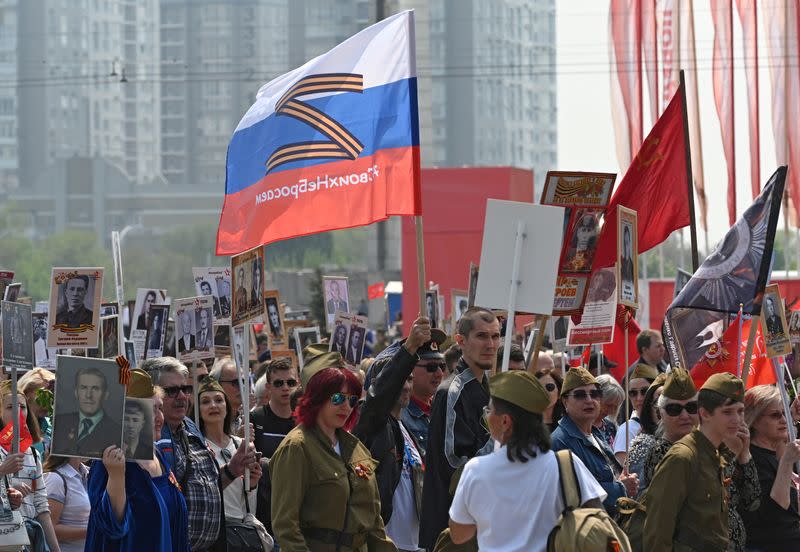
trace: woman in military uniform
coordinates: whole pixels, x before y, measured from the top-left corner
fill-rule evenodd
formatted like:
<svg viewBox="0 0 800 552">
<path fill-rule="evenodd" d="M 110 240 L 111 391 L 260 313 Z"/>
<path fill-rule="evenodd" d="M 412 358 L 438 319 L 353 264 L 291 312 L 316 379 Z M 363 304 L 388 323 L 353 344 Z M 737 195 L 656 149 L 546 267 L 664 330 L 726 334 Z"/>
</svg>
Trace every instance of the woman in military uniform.
<svg viewBox="0 0 800 552">
<path fill-rule="evenodd" d="M 271 459 L 269 466 L 272 484 L 272 524 L 277 542 L 283 552 L 396 552 L 397 548 L 386 536 L 380 512 L 380 501 L 375 471 L 377 464 L 365 446 L 347 430 L 355 424 L 362 387 L 355 375 L 345 367 L 340 352 L 327 352 L 327 346 L 315 344 L 306 348 L 303 353 L 306 362 L 301 378 L 304 394 L 298 404 L 296 416 L 298 424 L 284 439 Z"/>
</svg>

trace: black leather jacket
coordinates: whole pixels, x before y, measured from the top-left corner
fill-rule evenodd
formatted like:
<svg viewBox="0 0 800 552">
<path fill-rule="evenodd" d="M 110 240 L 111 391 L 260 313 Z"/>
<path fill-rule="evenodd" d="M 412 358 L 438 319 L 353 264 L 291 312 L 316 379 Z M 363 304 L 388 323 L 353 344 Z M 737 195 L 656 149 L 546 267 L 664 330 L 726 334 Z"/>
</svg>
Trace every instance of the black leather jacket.
<svg viewBox="0 0 800 552">
<path fill-rule="evenodd" d="M 371 369 L 372 374 L 371 383 L 366 400 L 362 407 L 359 420 L 352 433 L 366 445 L 372 455 L 379 463 L 376 473 L 381 502 L 381 515 L 385 524 L 389 523 L 393 509 L 393 496 L 401 477 L 405 447 L 403 436 L 399 426 L 400 422 L 389 414 L 399 398 L 405 382 L 411 373 L 417 361 L 417 355 L 411 355 L 400 343 L 396 343 L 379 355 Z M 412 466 L 412 476 L 417 514 L 421 509 L 423 471 L 422 466 Z"/>
</svg>

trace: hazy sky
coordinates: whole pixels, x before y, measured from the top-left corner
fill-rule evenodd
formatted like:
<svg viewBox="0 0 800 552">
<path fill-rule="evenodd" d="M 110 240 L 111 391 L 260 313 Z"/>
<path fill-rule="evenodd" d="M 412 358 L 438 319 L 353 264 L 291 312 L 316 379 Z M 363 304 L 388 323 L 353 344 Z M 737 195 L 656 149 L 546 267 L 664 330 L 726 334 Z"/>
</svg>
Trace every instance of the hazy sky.
<svg viewBox="0 0 800 552">
<path fill-rule="evenodd" d="M 617 183 L 623 176 L 617 161 L 610 107 L 610 73 L 608 39 L 608 0 L 560 0 L 556 2 L 557 58 L 558 148 L 559 170 L 605 171 L 618 173 Z M 706 193 L 709 200 L 708 218 L 710 245 L 719 240 L 728 228 L 727 196 L 727 172 L 714 100 L 711 65 L 712 61 L 713 31 L 709 3 L 695 2 L 695 26 L 702 144 Z M 734 78 L 737 188 L 737 216 L 751 203 L 749 139 L 746 84 L 742 59 L 741 32 L 738 15 L 734 14 L 734 55 L 737 66 Z M 762 185 L 777 168 L 772 131 L 770 101 L 771 88 L 766 59 L 762 21 L 759 21 L 761 171 Z M 645 108 L 645 137 L 653 125 Z M 698 238 L 702 247 L 703 239 L 699 232 Z"/>
</svg>

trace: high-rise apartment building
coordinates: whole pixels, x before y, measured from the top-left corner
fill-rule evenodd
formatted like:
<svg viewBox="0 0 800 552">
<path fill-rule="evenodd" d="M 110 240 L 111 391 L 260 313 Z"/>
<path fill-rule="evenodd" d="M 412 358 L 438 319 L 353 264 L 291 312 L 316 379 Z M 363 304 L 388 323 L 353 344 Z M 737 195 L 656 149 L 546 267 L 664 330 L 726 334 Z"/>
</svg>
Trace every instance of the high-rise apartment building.
<svg viewBox="0 0 800 552">
<path fill-rule="evenodd" d="M 18 3 L 17 20 L 17 112 L 19 123 L 20 178 L 27 182 L 36 181 L 46 166 L 60 160 L 76 157 L 96 157 L 106 159 L 136 185 L 150 184 L 160 180 L 160 158 L 158 56 L 158 0 L 33 0 Z"/>
<path fill-rule="evenodd" d="M 0 4 L 0 192 L 14 189 L 18 186 L 19 166 L 19 153 L 17 141 L 17 134 L 19 125 L 16 83 L 18 79 L 17 64 L 17 0 L 2 0 Z"/>
<path fill-rule="evenodd" d="M 204 190 L 224 190 L 227 145 L 238 122 L 253 102 L 259 86 L 288 70 L 288 39 L 293 30 L 288 25 L 287 6 L 294 3 L 284 0 L 160 0 L 161 123 L 162 141 L 162 172 L 171 185 L 185 185 Z"/>
</svg>

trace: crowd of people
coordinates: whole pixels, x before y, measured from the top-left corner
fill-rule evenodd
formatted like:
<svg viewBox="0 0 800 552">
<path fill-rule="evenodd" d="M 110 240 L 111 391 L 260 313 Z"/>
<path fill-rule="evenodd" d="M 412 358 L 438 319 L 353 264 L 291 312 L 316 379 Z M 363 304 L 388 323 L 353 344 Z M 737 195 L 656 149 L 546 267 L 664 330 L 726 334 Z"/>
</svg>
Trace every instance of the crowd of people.
<svg viewBox="0 0 800 552">
<path fill-rule="evenodd" d="M 607 372 L 608 363 L 570 367 L 560 352 L 543 351 L 531 363 L 515 338 L 507 371 L 502 373 L 501 323 L 492 311 L 475 307 L 465 310 L 450 337 L 421 316 L 409 326 L 406 338 L 376 345 L 354 371 L 329 344 L 311 344 L 304 349 L 302 372 L 287 358 L 251 363 L 250 374 L 240 375 L 231 358 L 218 359 L 194 378 L 187 366 L 171 356 L 147 359 L 131 372 L 126 397 L 153 400 L 153 457 L 133 460 L 120 447 L 110 446 L 95 460 L 50 455 L 51 413 L 41 391 L 51 389 L 58 374 L 38 367 L 19 378 L 17 398 L 31 444 L 17 454 L 0 445 L 0 487 L 4 504 L 22 512 L 32 551 L 397 551 L 543 551 L 567 508 L 558 454 L 571 459 L 581 507 L 604 512 L 619 523 L 640 550 L 800 551 L 800 514 L 798 507 L 800 440 L 789 441 L 789 426 L 800 422 L 800 401 L 793 399 L 788 420 L 780 391 L 774 384 L 748 388 L 731 373 L 714 374 L 697 389 L 688 371 L 667 367 L 660 333 L 645 329 L 637 338 L 639 357 L 625 372 L 622 384 Z M 3 426 L 12 421 L 12 386 L 7 380 L 0 383 Z M 244 416 L 242 390 L 250 393 L 250 413 Z M 269 340 L 260 335 L 256 342 L 266 349 Z"/>
</svg>

